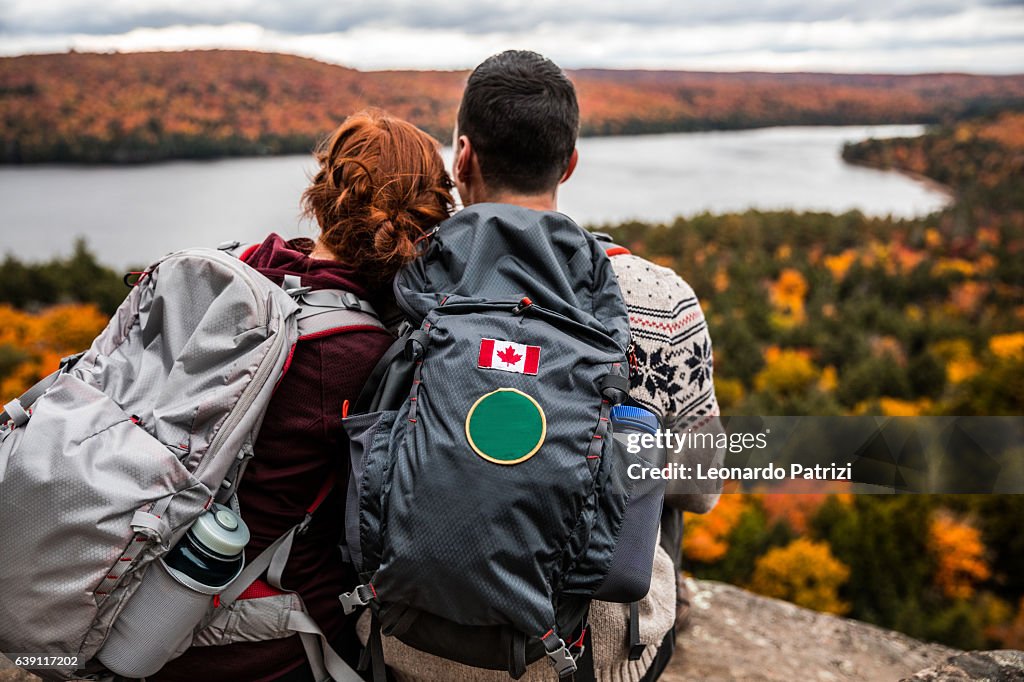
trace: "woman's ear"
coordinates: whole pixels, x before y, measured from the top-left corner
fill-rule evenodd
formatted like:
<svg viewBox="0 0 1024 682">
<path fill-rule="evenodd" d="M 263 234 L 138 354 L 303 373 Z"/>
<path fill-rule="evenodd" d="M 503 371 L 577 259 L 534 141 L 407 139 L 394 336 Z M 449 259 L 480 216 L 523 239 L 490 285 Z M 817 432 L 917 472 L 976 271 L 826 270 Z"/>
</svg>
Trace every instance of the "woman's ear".
<svg viewBox="0 0 1024 682">
<path fill-rule="evenodd" d="M 569 159 L 568 167 L 559 181 L 559 184 L 566 182 L 572 175 L 577 165 L 578 159 L 578 151 L 575 147 Z"/>
</svg>

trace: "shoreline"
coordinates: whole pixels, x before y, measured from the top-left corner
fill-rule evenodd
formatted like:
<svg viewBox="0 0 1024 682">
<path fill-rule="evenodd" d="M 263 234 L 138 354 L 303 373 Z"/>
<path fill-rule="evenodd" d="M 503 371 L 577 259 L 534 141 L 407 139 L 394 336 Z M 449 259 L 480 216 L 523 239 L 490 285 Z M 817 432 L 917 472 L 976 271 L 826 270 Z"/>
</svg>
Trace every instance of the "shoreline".
<svg viewBox="0 0 1024 682">
<path fill-rule="evenodd" d="M 948 208 L 959 200 L 959 196 L 952 187 L 941 183 L 930 177 L 915 171 L 895 166 L 887 166 L 843 158 L 844 163 L 865 168 L 881 171 L 898 173 L 915 181 L 931 190 L 944 195 L 948 200 Z"/>
<path fill-rule="evenodd" d="M 226 151 L 222 153 L 212 153 L 159 156 L 147 159 L 145 151 L 133 151 L 115 152 L 112 158 L 99 160 L 75 158 L 49 158 L 24 161 L 12 161 L 0 156 L 0 168 L 28 168 L 54 166 L 64 166 L 85 168 L 149 166 L 174 162 L 211 162 L 228 160 L 312 155 L 317 142 L 313 141 L 307 146 L 298 146 L 269 151 L 267 146 L 262 149 L 255 146 L 245 151 Z M 664 135 L 727 133 L 793 128 L 855 128 L 893 126 L 930 126 L 932 121 L 887 121 L 856 123 L 823 122 L 819 123 L 793 122 L 736 127 L 732 126 L 668 126 L 664 129 L 632 131 L 614 133 L 590 132 L 580 135 L 580 140 L 639 137 L 649 138 Z M 434 136 L 444 146 L 447 142 Z M 846 161 L 855 165 L 871 166 Z M 877 170 L 898 170 L 879 168 Z"/>
</svg>

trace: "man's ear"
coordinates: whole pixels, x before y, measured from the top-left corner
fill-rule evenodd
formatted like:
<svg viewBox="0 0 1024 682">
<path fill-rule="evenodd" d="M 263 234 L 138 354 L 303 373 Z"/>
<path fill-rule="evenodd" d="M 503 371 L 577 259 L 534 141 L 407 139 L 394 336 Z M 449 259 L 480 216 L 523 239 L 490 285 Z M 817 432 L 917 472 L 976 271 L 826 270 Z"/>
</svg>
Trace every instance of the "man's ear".
<svg viewBox="0 0 1024 682">
<path fill-rule="evenodd" d="M 559 181 L 559 184 L 565 183 L 572 175 L 576 167 L 578 160 L 578 150 L 574 148 L 574 149 L 569 160 L 568 166 L 566 170 Z"/>
<path fill-rule="evenodd" d="M 455 143 L 455 157 L 453 167 L 453 174 L 458 182 L 465 183 L 471 179 L 472 171 L 472 159 L 474 152 L 472 145 L 469 139 L 466 135 L 459 135 Z"/>
</svg>

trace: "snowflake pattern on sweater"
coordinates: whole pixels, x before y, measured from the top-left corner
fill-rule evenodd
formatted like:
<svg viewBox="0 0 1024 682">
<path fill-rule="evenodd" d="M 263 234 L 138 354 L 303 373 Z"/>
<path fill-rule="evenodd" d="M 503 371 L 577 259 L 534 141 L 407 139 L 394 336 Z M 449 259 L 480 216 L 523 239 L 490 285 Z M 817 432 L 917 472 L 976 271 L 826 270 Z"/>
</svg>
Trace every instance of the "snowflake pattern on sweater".
<svg viewBox="0 0 1024 682">
<path fill-rule="evenodd" d="M 622 254 L 611 258 L 628 311 L 636 358 L 640 370 L 631 375 L 631 396 L 641 404 L 664 415 L 666 425 L 673 425 L 687 418 L 720 414 L 713 383 L 713 354 L 709 331 L 697 297 L 690 285 L 674 272 L 634 255 Z"/>
</svg>

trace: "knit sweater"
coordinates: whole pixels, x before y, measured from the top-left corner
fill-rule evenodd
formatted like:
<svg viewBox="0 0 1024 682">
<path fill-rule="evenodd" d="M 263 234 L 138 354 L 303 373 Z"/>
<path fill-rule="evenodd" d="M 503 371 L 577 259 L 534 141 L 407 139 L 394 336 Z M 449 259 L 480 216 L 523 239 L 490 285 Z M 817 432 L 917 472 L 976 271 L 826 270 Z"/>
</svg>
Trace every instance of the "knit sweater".
<svg viewBox="0 0 1024 682">
<path fill-rule="evenodd" d="M 672 271 L 632 255 L 618 255 L 611 258 L 627 307 L 639 371 L 632 376 L 630 395 L 640 403 L 663 415 L 669 429 L 697 417 L 699 422 L 717 424 L 718 406 L 714 390 L 711 340 L 699 302 L 691 287 Z M 656 551 L 650 592 L 640 603 L 640 640 L 647 645 L 640 660 L 628 661 L 628 605 L 594 601 L 589 616 L 596 678 L 600 682 L 638 682 L 650 667 L 658 648 L 675 619 L 676 571 L 673 559 L 659 546 Z M 382 637 L 385 660 L 400 682 L 503 682 L 510 679 L 507 673 L 470 667 L 416 650 L 391 637 Z M 667 503 L 679 509 L 703 512 L 714 506 L 718 496 L 717 489 L 667 497 Z M 529 665 L 523 682 L 557 681 L 557 676 L 544 658 Z M 369 634 L 369 617 L 362 618 L 356 628 L 364 644 Z"/>
</svg>

